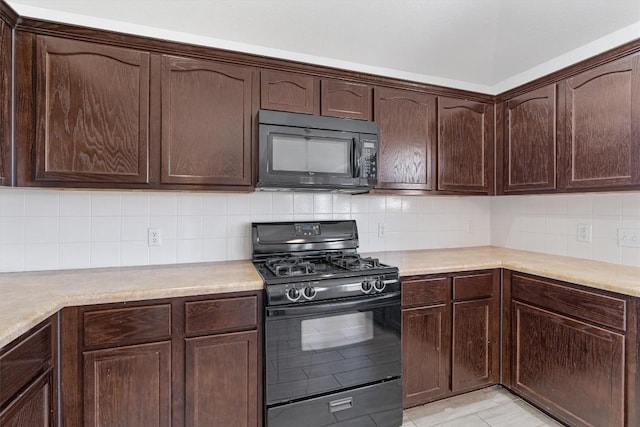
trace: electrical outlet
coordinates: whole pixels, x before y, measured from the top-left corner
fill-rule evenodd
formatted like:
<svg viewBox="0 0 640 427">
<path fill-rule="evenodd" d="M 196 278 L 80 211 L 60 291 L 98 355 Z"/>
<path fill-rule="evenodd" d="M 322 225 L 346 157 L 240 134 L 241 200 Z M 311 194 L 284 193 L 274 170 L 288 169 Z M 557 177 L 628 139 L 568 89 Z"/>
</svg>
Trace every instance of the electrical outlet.
<svg viewBox="0 0 640 427">
<path fill-rule="evenodd" d="M 640 229 L 634 228 L 619 228 L 618 231 L 618 246 L 623 247 L 640 247 Z"/>
<path fill-rule="evenodd" d="M 161 232 L 160 228 L 148 228 L 148 246 L 151 247 L 156 247 L 161 246 L 162 242 L 162 239 Z"/>
<path fill-rule="evenodd" d="M 385 236 L 385 225 L 383 222 L 379 222 L 378 225 L 378 237 L 380 238 L 384 238 Z"/>
<path fill-rule="evenodd" d="M 577 241 L 584 242 L 591 242 L 592 240 L 592 228 L 591 224 L 577 224 Z"/>
</svg>

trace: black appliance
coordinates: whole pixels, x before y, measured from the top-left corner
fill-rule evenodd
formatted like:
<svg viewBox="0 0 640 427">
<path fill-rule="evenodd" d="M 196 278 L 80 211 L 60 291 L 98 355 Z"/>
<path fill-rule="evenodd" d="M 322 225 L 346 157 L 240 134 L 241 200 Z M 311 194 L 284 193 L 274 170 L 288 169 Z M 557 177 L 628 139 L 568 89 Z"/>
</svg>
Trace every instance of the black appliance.
<svg viewBox="0 0 640 427">
<path fill-rule="evenodd" d="M 270 189 L 317 190 L 356 193 L 367 192 L 377 184 L 377 163 L 379 147 L 378 127 L 376 123 L 361 120 L 316 116 L 305 114 L 260 110 L 258 115 L 259 145 L 259 165 L 257 189 Z"/>
<path fill-rule="evenodd" d="M 264 279 L 266 296 L 265 321 L 265 422 L 267 427 L 373 426 L 378 427 L 396 427 L 402 424 L 401 339 L 400 285 L 398 269 L 357 254 L 358 238 L 356 222 L 341 221 L 252 223 L 253 263 Z"/>
</svg>

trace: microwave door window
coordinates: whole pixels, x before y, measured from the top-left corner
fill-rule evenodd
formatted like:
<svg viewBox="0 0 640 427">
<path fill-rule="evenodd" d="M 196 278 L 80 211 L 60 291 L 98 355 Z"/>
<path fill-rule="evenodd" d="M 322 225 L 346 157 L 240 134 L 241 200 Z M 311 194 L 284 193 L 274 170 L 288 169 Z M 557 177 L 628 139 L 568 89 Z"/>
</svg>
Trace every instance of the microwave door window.
<svg viewBox="0 0 640 427">
<path fill-rule="evenodd" d="M 280 135 L 273 135 L 271 140 L 272 170 L 276 172 L 296 172 L 319 173 L 338 175 L 350 175 L 350 156 L 351 140 L 329 139 L 331 138 L 296 137 Z"/>
</svg>

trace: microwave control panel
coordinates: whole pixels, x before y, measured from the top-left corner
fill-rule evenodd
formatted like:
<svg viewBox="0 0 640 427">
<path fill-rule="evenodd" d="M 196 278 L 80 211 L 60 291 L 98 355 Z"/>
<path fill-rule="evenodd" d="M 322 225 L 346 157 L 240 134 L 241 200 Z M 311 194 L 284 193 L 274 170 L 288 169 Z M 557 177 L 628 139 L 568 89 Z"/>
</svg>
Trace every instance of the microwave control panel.
<svg viewBox="0 0 640 427">
<path fill-rule="evenodd" d="M 373 140 L 362 140 L 362 152 L 361 177 L 367 179 L 371 178 L 376 180 L 377 174 L 377 141 Z"/>
</svg>

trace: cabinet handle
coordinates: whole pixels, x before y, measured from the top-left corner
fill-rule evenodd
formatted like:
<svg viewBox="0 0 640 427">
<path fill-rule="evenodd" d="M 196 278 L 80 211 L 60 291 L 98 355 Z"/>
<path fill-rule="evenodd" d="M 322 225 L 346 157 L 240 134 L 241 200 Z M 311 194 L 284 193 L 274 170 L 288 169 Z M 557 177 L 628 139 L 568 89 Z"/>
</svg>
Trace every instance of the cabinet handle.
<svg viewBox="0 0 640 427">
<path fill-rule="evenodd" d="M 349 398 L 345 398 L 332 401 L 329 402 L 329 413 L 333 413 L 345 410 L 350 409 L 353 407 L 353 398 L 351 397 L 347 397 Z"/>
</svg>

